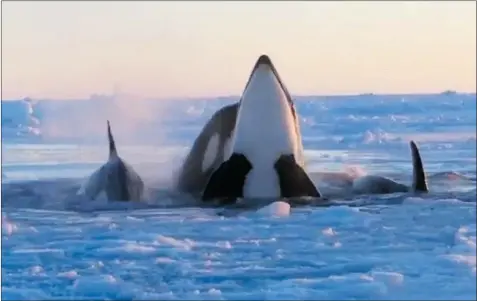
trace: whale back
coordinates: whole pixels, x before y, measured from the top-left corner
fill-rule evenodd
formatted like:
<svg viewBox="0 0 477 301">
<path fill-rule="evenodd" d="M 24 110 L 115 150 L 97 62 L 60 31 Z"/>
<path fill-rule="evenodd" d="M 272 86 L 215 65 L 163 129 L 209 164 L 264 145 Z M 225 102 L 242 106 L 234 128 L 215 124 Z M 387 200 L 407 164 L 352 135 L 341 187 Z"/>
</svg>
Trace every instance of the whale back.
<svg viewBox="0 0 477 301">
<path fill-rule="evenodd" d="M 176 181 L 177 190 L 193 194 L 202 192 L 205 187 L 210 176 L 215 169 L 222 163 L 227 152 L 227 147 L 229 146 L 236 121 L 239 103 L 235 103 L 223 107 L 214 113 L 195 140 L 178 173 Z M 212 141 L 216 142 L 211 149 Z"/>
</svg>

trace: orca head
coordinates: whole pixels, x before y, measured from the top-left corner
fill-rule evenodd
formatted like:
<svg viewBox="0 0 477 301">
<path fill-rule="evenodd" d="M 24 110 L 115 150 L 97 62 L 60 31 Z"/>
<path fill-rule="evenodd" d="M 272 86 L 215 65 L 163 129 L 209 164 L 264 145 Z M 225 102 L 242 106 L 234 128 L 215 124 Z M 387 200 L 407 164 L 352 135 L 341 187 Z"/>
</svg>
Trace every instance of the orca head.
<svg viewBox="0 0 477 301">
<path fill-rule="evenodd" d="M 233 134 L 231 148 L 229 153 L 241 153 L 249 157 L 257 156 L 257 160 L 261 160 L 263 156 L 271 157 L 275 160 L 284 154 L 293 154 L 297 157 L 297 161 L 301 162 L 302 152 L 301 137 L 299 131 L 294 104 L 290 95 L 273 64 L 270 58 L 266 55 L 261 55 L 256 62 L 244 90 L 240 101 L 240 105 Z M 265 153 L 262 149 L 268 149 Z"/>
<path fill-rule="evenodd" d="M 308 196 L 313 197 L 321 197 L 319 192 L 304 170 L 303 157 L 303 149 L 300 132 L 293 102 L 287 89 L 283 83 L 270 59 L 267 55 L 261 55 L 255 64 L 240 100 L 235 125 L 230 143 L 223 149 L 228 153 L 224 155 L 224 161 L 211 175 L 202 195 L 202 201 L 210 201 L 214 199 L 235 199 L 239 198 L 256 199 L 270 199 Z"/>
</svg>

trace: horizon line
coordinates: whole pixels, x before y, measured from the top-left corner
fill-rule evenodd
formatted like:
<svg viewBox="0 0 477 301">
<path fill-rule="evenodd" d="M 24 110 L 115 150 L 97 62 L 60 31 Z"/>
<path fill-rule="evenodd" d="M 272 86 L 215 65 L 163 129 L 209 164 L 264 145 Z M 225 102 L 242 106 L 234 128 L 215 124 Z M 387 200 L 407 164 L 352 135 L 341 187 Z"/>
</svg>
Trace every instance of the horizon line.
<svg viewBox="0 0 477 301">
<path fill-rule="evenodd" d="M 211 100 L 215 98 L 219 99 L 222 98 L 240 98 L 240 95 L 231 94 L 227 95 L 224 94 L 220 95 L 214 95 L 182 96 L 168 96 L 164 97 L 142 96 L 132 93 L 123 92 L 121 93 L 112 93 L 108 94 L 104 93 L 92 93 L 86 97 L 70 97 L 66 98 L 50 97 L 31 97 L 27 96 L 23 97 L 9 98 L 4 99 L 2 96 L 1 101 L 17 101 L 29 99 L 36 101 L 48 100 L 51 101 L 79 101 L 90 100 L 94 98 L 104 98 L 125 97 L 133 97 L 137 99 L 160 101 L 202 100 L 209 99 Z M 421 92 L 381 93 L 370 92 L 358 93 L 346 93 L 336 94 L 332 93 L 328 94 L 291 94 L 293 98 L 300 97 L 338 97 L 361 96 L 409 96 L 449 94 L 477 94 L 477 91 L 460 91 L 449 89 L 444 89 L 438 92 Z"/>
</svg>

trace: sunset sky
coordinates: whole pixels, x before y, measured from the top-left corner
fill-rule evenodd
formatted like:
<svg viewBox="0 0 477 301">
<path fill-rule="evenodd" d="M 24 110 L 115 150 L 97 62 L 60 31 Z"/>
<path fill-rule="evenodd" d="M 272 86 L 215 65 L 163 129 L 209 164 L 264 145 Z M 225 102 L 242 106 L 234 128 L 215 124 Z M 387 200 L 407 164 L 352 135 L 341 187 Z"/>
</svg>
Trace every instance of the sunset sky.
<svg viewBox="0 0 477 301">
<path fill-rule="evenodd" d="M 85 98 L 94 93 L 111 93 L 115 87 L 125 93 L 158 98 L 240 95 L 255 61 L 261 53 L 268 53 L 292 94 L 330 95 L 334 94 L 439 92 L 449 89 L 465 92 L 476 92 L 476 1 L 458 2 L 320 2 L 188 2 L 184 1 L 106 2 L 26 2 L 3 2 L 2 15 L 2 100 L 22 97 L 67 99 L 72 98 Z"/>
</svg>

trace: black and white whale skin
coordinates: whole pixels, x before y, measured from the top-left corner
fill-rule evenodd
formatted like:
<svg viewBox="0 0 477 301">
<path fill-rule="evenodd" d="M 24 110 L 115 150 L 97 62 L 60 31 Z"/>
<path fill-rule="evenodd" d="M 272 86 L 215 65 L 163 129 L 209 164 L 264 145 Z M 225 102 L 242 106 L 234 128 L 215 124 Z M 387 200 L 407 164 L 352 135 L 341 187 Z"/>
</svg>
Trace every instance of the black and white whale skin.
<svg viewBox="0 0 477 301">
<path fill-rule="evenodd" d="M 211 174 L 223 162 L 229 146 L 237 115 L 239 103 L 236 103 L 223 107 L 214 113 L 195 140 L 178 173 L 176 180 L 176 188 L 180 191 L 196 195 L 200 195 L 204 189 Z"/>
<path fill-rule="evenodd" d="M 77 195 L 81 195 L 94 200 L 101 192 L 105 192 L 108 200 L 113 201 L 141 201 L 144 191 L 144 184 L 141 178 L 136 171 L 119 156 L 116 147 L 109 121 L 107 121 L 107 128 L 109 144 L 109 156 L 108 161 L 104 164 L 89 177 L 82 187 L 78 190 Z"/>
<path fill-rule="evenodd" d="M 294 104 L 288 91 L 283 83 L 270 59 L 267 55 L 260 55 L 252 71 L 239 103 L 238 110 L 229 146 L 224 148 L 225 155 L 224 160 L 212 173 L 202 194 L 202 200 L 206 202 L 216 199 L 222 199 L 232 203 L 238 198 L 273 199 L 305 197 L 321 197 L 320 193 L 305 171 L 301 135 Z"/>
<path fill-rule="evenodd" d="M 386 194 L 402 192 L 425 193 L 429 192 L 426 175 L 418 147 L 414 141 L 410 141 L 410 145 L 412 158 L 413 172 L 413 180 L 411 186 L 404 185 L 386 177 L 375 175 L 368 175 L 356 178 L 352 183 L 352 192 L 355 194 Z"/>
</svg>

